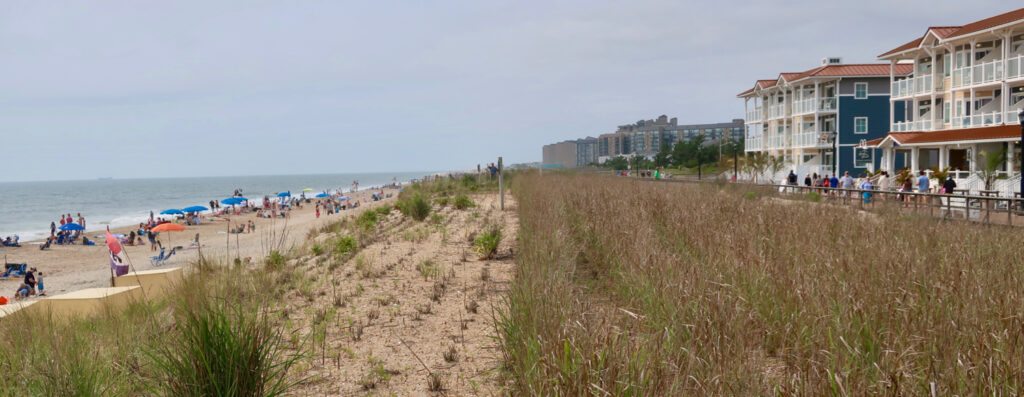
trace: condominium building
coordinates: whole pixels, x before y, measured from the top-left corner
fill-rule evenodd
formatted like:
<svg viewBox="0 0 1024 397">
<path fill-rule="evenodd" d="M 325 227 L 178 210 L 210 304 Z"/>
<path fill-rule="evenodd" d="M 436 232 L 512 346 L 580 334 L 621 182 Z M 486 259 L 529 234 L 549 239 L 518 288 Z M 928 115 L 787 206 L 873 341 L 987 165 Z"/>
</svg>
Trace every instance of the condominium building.
<svg viewBox="0 0 1024 397">
<path fill-rule="evenodd" d="M 680 141 L 687 141 L 698 136 L 704 136 L 706 144 L 710 144 L 725 139 L 743 139 L 743 119 L 734 119 L 730 122 L 720 123 L 679 125 L 677 118 L 669 119 L 665 114 L 655 119 L 638 121 L 634 123 L 619 126 L 616 132 L 599 136 L 599 160 L 603 161 L 616 156 L 625 156 L 638 155 L 648 157 L 654 156 L 665 146 L 671 147 Z"/>
<path fill-rule="evenodd" d="M 1020 156 L 1020 121 L 1017 114 L 1024 108 L 1024 8 L 959 26 L 929 26 L 922 36 L 880 55 L 878 59 L 890 61 L 891 113 L 906 113 L 906 120 L 889 119 L 890 134 L 868 142 L 863 146 L 882 149 L 883 168 L 893 170 L 908 168 L 915 170 L 950 167 L 954 176 L 960 179 L 962 185 L 986 164 L 985 155 L 991 156 L 1004 150 L 1010 155 L 1000 166 L 999 172 L 1019 179 L 1020 170 L 1014 159 Z M 910 76 L 899 73 L 903 66 L 913 67 Z M 1009 191 L 1016 182 L 1003 189 Z"/>
<path fill-rule="evenodd" d="M 831 174 L 849 171 L 854 174 L 876 168 L 880 160 L 873 149 L 858 146 L 868 140 L 884 137 L 889 131 L 889 122 L 904 121 L 903 108 L 891 109 L 889 98 L 890 80 L 893 75 L 903 77 L 911 73 L 912 65 L 894 64 L 843 64 L 841 58 L 831 57 L 822 60 L 821 66 L 801 72 L 782 73 L 775 79 L 757 80 L 754 87 L 738 94 L 744 100 L 745 114 L 745 151 L 750 152 L 762 152 L 787 159 L 787 169 L 795 169 L 800 176 L 809 173 Z"/>
<path fill-rule="evenodd" d="M 582 167 L 598 162 L 599 141 L 597 138 L 589 137 L 588 138 L 575 140 L 569 140 L 553 144 L 545 145 L 542 150 L 542 165 L 551 167 L 568 168 Z"/>
</svg>

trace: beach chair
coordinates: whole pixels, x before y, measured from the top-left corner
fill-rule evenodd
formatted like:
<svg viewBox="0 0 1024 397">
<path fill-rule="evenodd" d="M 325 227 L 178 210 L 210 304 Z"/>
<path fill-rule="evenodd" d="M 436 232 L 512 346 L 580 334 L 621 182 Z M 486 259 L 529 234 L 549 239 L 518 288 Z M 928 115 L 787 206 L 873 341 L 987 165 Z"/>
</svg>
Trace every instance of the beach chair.
<svg viewBox="0 0 1024 397">
<path fill-rule="evenodd" d="M 165 248 L 161 248 L 159 256 L 151 258 L 151 265 L 155 266 L 159 266 L 165 263 L 169 258 L 175 254 L 175 250 L 173 247 L 170 251 L 166 256 L 164 255 L 165 251 Z"/>
<path fill-rule="evenodd" d="M 14 263 L 5 263 L 6 270 L 1 276 L 0 274 L 0 279 L 4 278 L 13 277 L 18 277 L 24 275 L 27 270 L 27 263 L 16 264 Z"/>
</svg>

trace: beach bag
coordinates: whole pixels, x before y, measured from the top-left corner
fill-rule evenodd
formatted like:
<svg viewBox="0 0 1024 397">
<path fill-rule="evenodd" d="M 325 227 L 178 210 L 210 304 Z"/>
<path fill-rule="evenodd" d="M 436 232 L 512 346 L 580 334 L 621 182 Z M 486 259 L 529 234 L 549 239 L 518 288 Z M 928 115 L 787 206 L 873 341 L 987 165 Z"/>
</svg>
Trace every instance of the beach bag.
<svg viewBox="0 0 1024 397">
<path fill-rule="evenodd" d="M 0 296 L 0 305 L 5 305 L 9 302 L 8 298 L 4 297 L 5 296 Z"/>
</svg>

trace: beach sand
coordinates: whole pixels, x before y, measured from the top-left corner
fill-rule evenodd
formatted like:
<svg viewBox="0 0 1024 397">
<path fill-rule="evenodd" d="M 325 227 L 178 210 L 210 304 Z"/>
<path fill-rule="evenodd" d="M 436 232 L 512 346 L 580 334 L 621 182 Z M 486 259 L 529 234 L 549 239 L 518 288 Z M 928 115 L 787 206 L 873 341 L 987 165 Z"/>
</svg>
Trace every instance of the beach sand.
<svg viewBox="0 0 1024 397">
<path fill-rule="evenodd" d="M 207 258 L 228 262 L 237 256 L 243 259 L 250 258 L 255 262 L 261 261 L 274 246 L 287 248 L 304 243 L 309 230 L 380 205 L 394 205 L 397 189 L 382 189 L 393 197 L 375 203 L 370 198 L 371 191 L 349 194 L 353 200 L 362 202 L 358 208 L 331 215 L 322 214 L 318 220 L 315 215 L 315 206 L 312 202 L 292 211 L 287 219 L 256 218 L 255 213 L 231 216 L 230 225 L 242 224 L 251 220 L 255 223 L 256 231 L 248 234 L 227 234 L 230 222 L 209 217 L 204 218 L 205 223 L 195 226 L 188 226 L 185 232 L 160 233 L 159 239 L 168 252 L 173 245 L 187 247 L 198 232 L 203 254 Z M 53 245 L 45 251 L 30 242 L 22 242 L 22 247 L 2 247 L 7 263 L 26 263 L 42 272 L 47 295 L 52 296 L 87 288 L 111 286 L 108 250 L 102 239 L 93 236 L 102 235 L 104 231 L 89 231 L 85 233 L 98 244 L 94 246 L 73 245 L 69 246 Z M 155 268 L 150 262 L 150 258 L 157 255 L 145 240 L 146 246 L 126 246 L 122 258 L 129 258 L 135 270 L 141 271 Z M 185 267 L 198 258 L 199 249 L 186 249 L 179 251 L 159 267 Z M 22 281 L 21 277 L 0 280 L 0 296 L 12 297 Z M 138 225 L 112 229 L 113 233 L 126 235 L 136 229 Z"/>
</svg>

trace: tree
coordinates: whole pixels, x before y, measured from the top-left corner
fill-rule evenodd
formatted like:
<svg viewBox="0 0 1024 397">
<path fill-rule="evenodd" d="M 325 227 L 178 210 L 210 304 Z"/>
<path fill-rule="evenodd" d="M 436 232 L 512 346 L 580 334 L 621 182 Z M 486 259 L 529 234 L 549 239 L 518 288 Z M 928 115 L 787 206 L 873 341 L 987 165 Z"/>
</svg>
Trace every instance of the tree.
<svg viewBox="0 0 1024 397">
<path fill-rule="evenodd" d="M 977 174 L 984 182 L 985 186 L 985 190 L 991 190 L 992 183 L 994 182 L 1002 165 L 1006 160 L 1007 152 L 1005 148 L 991 155 L 985 151 L 980 152 L 981 156 L 985 158 L 985 160 Z"/>
<path fill-rule="evenodd" d="M 654 159 L 654 163 L 656 167 L 668 167 L 671 163 L 671 158 L 672 150 L 671 145 L 667 144 L 662 144 L 659 151 Z"/>
<path fill-rule="evenodd" d="M 625 157 L 620 155 L 607 160 L 604 164 L 605 167 L 609 167 L 613 169 L 619 171 L 628 169 L 629 161 Z"/>
<path fill-rule="evenodd" d="M 788 163 L 784 155 L 780 156 L 775 156 L 769 155 L 767 158 L 768 166 L 771 172 L 771 177 L 770 181 L 773 185 L 775 183 L 774 176 L 785 167 Z"/>
</svg>

